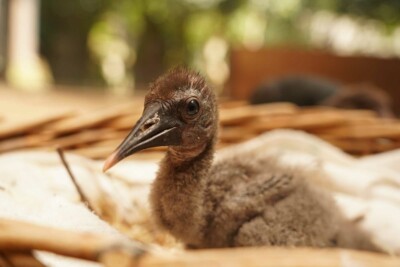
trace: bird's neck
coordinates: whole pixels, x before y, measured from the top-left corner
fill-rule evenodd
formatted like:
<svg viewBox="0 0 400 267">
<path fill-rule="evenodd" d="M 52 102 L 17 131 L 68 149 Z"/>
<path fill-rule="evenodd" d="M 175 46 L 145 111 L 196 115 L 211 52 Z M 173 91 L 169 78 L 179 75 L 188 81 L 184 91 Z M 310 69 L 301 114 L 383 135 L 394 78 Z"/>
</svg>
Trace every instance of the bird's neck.
<svg viewBox="0 0 400 267">
<path fill-rule="evenodd" d="M 161 162 L 159 171 L 151 192 L 151 202 L 156 221 L 162 226 L 168 230 L 175 236 L 179 238 L 186 243 L 195 245 L 200 238 L 200 230 L 203 226 L 204 220 L 203 206 L 205 186 L 209 175 L 209 170 L 212 164 L 214 149 L 214 139 L 204 146 L 202 152 L 195 156 L 183 150 L 169 149 L 165 157 Z"/>
</svg>

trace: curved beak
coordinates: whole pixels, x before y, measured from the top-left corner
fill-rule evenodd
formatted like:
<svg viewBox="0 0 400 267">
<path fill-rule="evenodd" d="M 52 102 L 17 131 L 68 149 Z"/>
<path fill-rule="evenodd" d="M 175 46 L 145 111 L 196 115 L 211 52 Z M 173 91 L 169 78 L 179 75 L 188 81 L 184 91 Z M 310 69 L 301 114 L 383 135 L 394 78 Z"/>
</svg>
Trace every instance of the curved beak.
<svg viewBox="0 0 400 267">
<path fill-rule="evenodd" d="M 128 135 L 111 155 L 106 160 L 103 167 L 103 171 L 106 171 L 123 159 L 141 150 L 152 147 L 163 146 L 178 145 L 181 141 L 181 135 L 179 129 L 179 121 L 175 118 L 165 112 L 159 103 L 153 103 L 145 108 L 141 117 Z"/>
</svg>

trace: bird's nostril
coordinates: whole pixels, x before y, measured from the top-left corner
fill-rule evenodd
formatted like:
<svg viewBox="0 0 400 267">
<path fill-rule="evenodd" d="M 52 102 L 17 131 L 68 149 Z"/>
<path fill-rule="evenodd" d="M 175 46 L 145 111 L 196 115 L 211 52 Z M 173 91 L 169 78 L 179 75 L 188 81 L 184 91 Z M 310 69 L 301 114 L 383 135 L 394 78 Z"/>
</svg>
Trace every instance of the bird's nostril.
<svg viewBox="0 0 400 267">
<path fill-rule="evenodd" d="M 160 118 L 157 116 L 154 117 L 148 120 L 144 123 L 143 124 L 140 129 L 142 132 L 147 130 L 156 124 L 160 121 Z"/>
<path fill-rule="evenodd" d="M 153 121 L 149 121 L 151 122 L 147 122 L 144 124 L 143 125 L 141 128 L 142 131 L 145 131 L 150 128 L 155 124 Z"/>
</svg>

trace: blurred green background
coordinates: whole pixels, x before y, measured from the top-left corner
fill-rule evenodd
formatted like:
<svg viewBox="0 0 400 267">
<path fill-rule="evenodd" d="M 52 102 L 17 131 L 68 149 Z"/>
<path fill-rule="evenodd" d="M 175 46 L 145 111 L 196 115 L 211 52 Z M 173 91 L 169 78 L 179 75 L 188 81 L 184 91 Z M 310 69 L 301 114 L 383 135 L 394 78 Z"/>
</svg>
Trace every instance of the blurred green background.
<svg viewBox="0 0 400 267">
<path fill-rule="evenodd" d="M 23 88 L 26 83 L 73 85 L 110 88 L 117 93 L 123 93 L 145 85 L 171 66 L 180 65 L 191 66 L 204 72 L 216 86 L 223 87 L 229 77 L 229 53 L 232 49 L 241 48 L 255 50 L 268 46 L 300 47 L 306 49 L 323 49 L 339 55 L 364 55 L 378 57 L 400 57 L 400 0 L 394 0 L 224 0 L 167 0 L 163 1 L 149 0 L 79 0 L 74 1 L 34 0 L 0 0 L 0 71 L 2 79 Z M 36 48 L 39 57 L 39 63 L 33 65 L 41 79 L 28 78 L 22 69 L 30 64 L 22 63 L 14 67 L 9 55 L 11 48 L 10 39 L 14 29 L 10 22 L 24 1 L 31 1 L 36 17 L 25 22 L 28 29 L 36 21 L 38 27 L 32 29 L 37 33 Z"/>
</svg>

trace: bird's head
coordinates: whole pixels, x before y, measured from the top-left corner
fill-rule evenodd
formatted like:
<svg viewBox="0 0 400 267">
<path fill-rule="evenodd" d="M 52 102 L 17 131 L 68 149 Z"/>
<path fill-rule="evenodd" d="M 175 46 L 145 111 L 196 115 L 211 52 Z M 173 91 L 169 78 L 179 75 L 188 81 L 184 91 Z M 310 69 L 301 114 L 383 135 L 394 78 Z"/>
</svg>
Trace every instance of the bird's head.
<svg viewBox="0 0 400 267">
<path fill-rule="evenodd" d="M 181 68 L 176 68 L 157 79 L 154 83 L 150 85 L 149 91 L 145 98 L 143 114 L 131 131 L 115 151 L 105 162 L 103 170 L 106 171 L 121 160 L 143 149 L 160 146 L 169 146 L 171 151 L 183 158 L 193 158 L 202 152 L 206 146 L 214 142 L 217 129 L 218 120 L 216 99 L 214 93 L 200 74 Z"/>
</svg>

